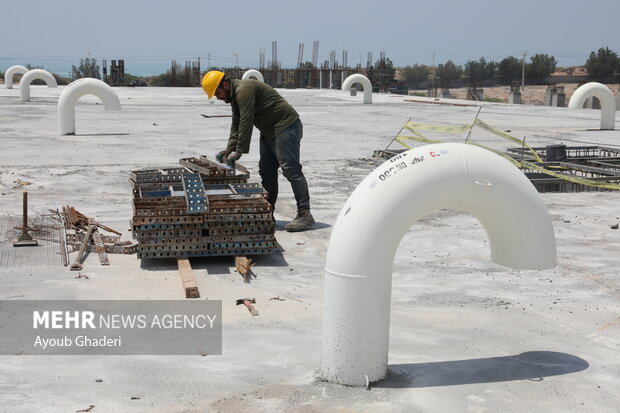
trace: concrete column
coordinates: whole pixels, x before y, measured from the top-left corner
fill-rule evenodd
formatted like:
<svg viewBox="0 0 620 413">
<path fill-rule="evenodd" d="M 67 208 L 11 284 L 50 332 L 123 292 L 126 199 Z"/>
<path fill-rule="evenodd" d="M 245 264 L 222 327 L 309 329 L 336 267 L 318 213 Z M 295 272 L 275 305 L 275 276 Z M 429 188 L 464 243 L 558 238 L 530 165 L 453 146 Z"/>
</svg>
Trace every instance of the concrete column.
<svg viewBox="0 0 620 413">
<path fill-rule="evenodd" d="M 559 107 L 565 107 L 566 105 L 566 96 L 564 92 L 564 87 L 562 86 L 556 86 L 555 91 L 555 92 L 552 97 L 552 106 Z"/>
<path fill-rule="evenodd" d="M 589 109 L 600 109 L 600 103 L 599 99 L 593 96 L 589 98 L 585 101 L 584 108 Z"/>
<path fill-rule="evenodd" d="M 508 100 L 508 104 L 521 104 L 521 93 L 519 92 L 510 92 L 509 95 Z"/>
<path fill-rule="evenodd" d="M 559 107 L 565 107 L 566 105 L 566 95 L 563 93 L 558 93 L 553 96 L 552 102 L 552 106 Z"/>
<path fill-rule="evenodd" d="M 552 85 L 548 85 L 547 89 L 546 90 L 545 102 L 545 106 L 553 106 L 553 100 L 555 93 L 555 87 Z"/>
</svg>

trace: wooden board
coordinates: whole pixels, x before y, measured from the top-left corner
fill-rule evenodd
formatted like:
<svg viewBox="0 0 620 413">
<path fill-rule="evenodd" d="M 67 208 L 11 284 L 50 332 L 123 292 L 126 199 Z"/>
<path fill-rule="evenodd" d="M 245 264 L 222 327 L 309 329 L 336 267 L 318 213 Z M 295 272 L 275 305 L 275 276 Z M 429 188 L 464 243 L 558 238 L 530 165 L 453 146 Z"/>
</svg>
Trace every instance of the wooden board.
<svg viewBox="0 0 620 413">
<path fill-rule="evenodd" d="M 92 237 L 94 242 L 97 254 L 98 254 L 101 265 L 106 266 L 110 265 L 105 246 L 101 235 L 95 227 L 92 233 Z"/>
<path fill-rule="evenodd" d="M 235 267 L 238 272 L 243 276 L 244 282 L 249 282 L 249 276 L 251 277 L 252 273 L 251 268 L 254 264 L 253 260 L 248 258 L 244 256 L 235 256 Z"/>
<path fill-rule="evenodd" d="M 177 260 L 179 271 L 181 278 L 183 288 L 185 292 L 186 298 L 199 298 L 200 296 L 199 292 L 189 259 L 185 258 L 178 258 Z"/>
</svg>

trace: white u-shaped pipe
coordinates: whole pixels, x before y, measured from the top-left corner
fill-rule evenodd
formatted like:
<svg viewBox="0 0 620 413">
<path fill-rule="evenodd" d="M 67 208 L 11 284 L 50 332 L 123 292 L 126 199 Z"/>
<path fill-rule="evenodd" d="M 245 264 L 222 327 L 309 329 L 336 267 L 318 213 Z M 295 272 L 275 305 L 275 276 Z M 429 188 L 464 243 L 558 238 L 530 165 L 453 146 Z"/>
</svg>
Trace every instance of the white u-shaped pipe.
<svg viewBox="0 0 620 413">
<path fill-rule="evenodd" d="M 361 74 L 354 74 L 347 77 L 343 83 L 341 89 L 348 92 L 354 84 L 359 83 L 363 86 L 364 92 L 364 104 L 372 104 L 372 86 L 370 80 L 365 76 Z"/>
<path fill-rule="evenodd" d="M 612 91 L 606 86 L 597 82 L 590 82 L 578 87 L 571 97 L 569 103 L 568 108 L 573 109 L 581 109 L 587 99 L 594 96 L 599 99 L 601 107 L 601 115 L 600 130 L 615 130 L 615 120 L 616 104 Z"/>
<path fill-rule="evenodd" d="M 51 88 L 57 87 L 57 83 L 56 80 L 51 73 L 42 69 L 33 69 L 24 74 L 21 79 L 19 84 L 20 88 L 20 101 L 25 102 L 30 101 L 30 85 L 33 81 L 38 79 L 43 81 Z"/>
<path fill-rule="evenodd" d="M 28 72 L 28 70 L 26 67 L 19 65 L 15 65 L 10 67 L 5 71 L 4 79 L 5 83 L 5 87 L 8 89 L 12 89 L 13 83 L 13 76 L 16 74 L 24 74 Z"/>
<path fill-rule="evenodd" d="M 108 85 L 102 81 L 92 78 L 83 78 L 75 81 L 68 85 L 62 92 L 58 101 L 58 133 L 61 135 L 68 135 L 75 134 L 75 107 L 80 97 L 89 94 L 95 95 L 100 98 L 104 105 L 105 110 L 110 111 L 121 111 L 121 106 L 120 101 L 115 91 Z"/>
<path fill-rule="evenodd" d="M 387 372 L 392 274 L 395 254 L 402 237 L 417 220 L 434 211 L 445 208 L 464 210 L 478 219 L 489 237 L 492 262 L 517 269 L 547 269 L 555 266 L 556 246 L 551 219 L 538 193 L 526 177 L 507 160 L 487 150 L 471 145 L 456 143 L 443 143 L 423 146 L 403 153 L 386 162 L 366 177 L 347 200 L 334 225 L 326 256 L 321 372 L 325 379 L 342 384 L 361 386 L 384 378 Z"/>
<path fill-rule="evenodd" d="M 264 78 L 262 74 L 257 70 L 253 69 L 249 69 L 251 70 L 248 70 L 243 74 L 242 79 L 249 79 L 253 78 L 262 82 L 264 82 Z"/>
</svg>

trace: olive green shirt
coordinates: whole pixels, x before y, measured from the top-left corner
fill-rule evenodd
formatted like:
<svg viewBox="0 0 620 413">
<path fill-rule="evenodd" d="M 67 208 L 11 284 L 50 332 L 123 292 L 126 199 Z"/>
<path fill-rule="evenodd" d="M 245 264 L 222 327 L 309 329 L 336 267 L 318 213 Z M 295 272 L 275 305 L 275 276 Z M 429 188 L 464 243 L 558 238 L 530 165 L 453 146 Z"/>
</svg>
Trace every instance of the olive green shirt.
<svg viewBox="0 0 620 413">
<path fill-rule="evenodd" d="M 258 80 L 242 80 L 232 79 L 230 92 L 232 113 L 232 124 L 227 149 L 239 153 L 249 153 L 253 125 L 257 127 L 261 134 L 266 140 L 270 140 L 296 121 L 299 117 L 295 109 L 270 86 Z"/>
</svg>

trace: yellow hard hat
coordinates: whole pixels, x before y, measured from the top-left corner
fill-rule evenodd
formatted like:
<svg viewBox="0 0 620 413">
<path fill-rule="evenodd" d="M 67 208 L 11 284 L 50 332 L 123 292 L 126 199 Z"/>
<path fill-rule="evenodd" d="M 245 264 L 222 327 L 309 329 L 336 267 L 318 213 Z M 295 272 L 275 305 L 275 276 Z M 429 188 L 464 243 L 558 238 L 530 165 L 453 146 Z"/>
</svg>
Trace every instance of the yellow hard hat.
<svg viewBox="0 0 620 413">
<path fill-rule="evenodd" d="M 225 76 L 224 72 L 216 71 L 210 71 L 206 73 L 202 80 L 202 87 L 205 92 L 208 96 L 209 99 L 211 99 L 224 76 Z"/>
</svg>

